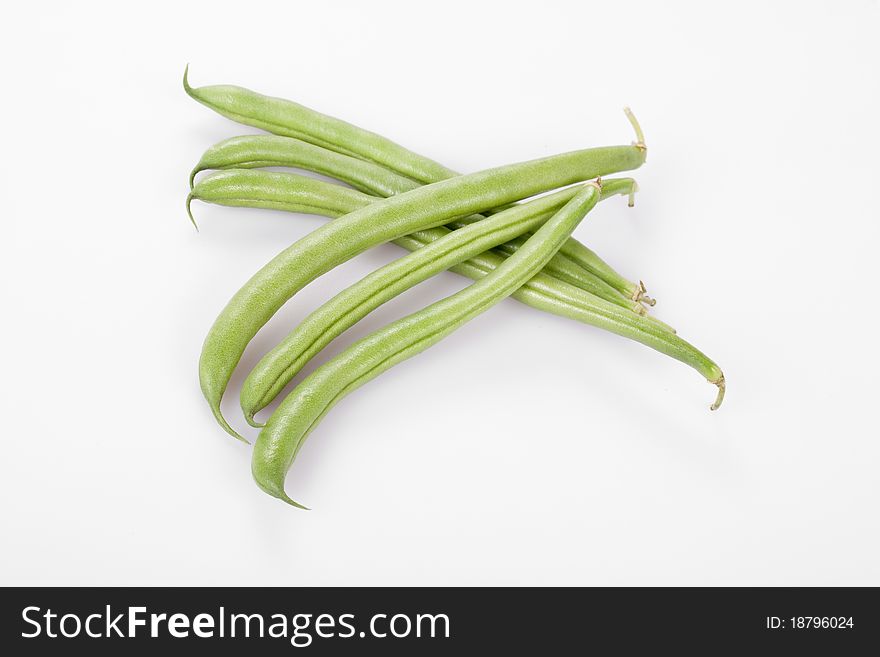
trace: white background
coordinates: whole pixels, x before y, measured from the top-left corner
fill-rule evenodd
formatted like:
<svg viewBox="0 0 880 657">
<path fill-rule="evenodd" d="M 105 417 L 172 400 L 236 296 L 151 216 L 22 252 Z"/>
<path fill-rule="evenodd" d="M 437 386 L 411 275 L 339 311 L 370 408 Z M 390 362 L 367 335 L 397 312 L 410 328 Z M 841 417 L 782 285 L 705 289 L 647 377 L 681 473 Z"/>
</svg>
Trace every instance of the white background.
<svg viewBox="0 0 880 657">
<path fill-rule="evenodd" d="M 431 8 L 409 3 L 178 3 L 173 7 L 21 2 L 5 15 L 0 50 L 2 73 L 2 308 L 0 584 L 294 585 L 317 584 L 791 585 L 880 584 L 877 291 L 880 8 L 875 0 L 842 2 L 632 3 L 442 3 Z M 315 510 L 299 512 L 260 492 L 250 479 L 249 450 L 216 427 L 198 389 L 196 364 L 204 334 L 229 297 L 263 263 L 324 219 L 197 204 L 198 235 L 183 214 L 188 171 L 208 145 L 248 130 L 216 115 L 185 96 L 180 79 L 188 61 L 193 85 L 231 83 L 286 97 L 369 128 L 463 172 L 632 137 L 620 107 L 630 104 L 643 124 L 650 151 L 633 211 L 621 199 L 603 204 L 575 233 L 624 273 L 643 278 L 660 301 L 655 312 L 718 361 L 729 379 L 728 399 L 717 414 L 707 411 L 715 390 L 685 366 L 636 344 L 508 301 L 348 397 L 317 428 L 287 477 L 288 491 Z M 365 254 L 306 288 L 262 332 L 242 362 L 249 366 L 319 302 L 401 252 L 388 245 Z M 449 273 L 412 291 L 336 341 L 322 359 L 364 333 L 460 288 L 465 281 Z M 242 367 L 224 407 L 233 419 Z"/>
</svg>

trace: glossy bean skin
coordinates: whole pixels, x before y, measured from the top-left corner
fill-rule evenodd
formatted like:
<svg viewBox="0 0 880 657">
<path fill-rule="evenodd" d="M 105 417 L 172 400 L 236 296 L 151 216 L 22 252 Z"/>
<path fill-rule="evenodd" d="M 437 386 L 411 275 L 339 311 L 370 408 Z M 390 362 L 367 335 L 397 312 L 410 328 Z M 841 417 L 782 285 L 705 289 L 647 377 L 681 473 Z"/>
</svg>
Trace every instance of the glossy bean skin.
<svg viewBox="0 0 880 657">
<path fill-rule="evenodd" d="M 214 145 L 205 152 L 191 174 L 191 188 L 196 174 L 209 169 L 252 168 L 279 166 L 300 168 L 336 178 L 366 193 L 386 197 L 414 189 L 421 184 L 377 164 L 342 154 L 293 138 L 274 135 L 246 135 L 231 138 Z M 638 287 L 631 283 L 632 290 L 624 288 L 623 293 L 607 281 L 617 284 L 625 280 L 589 249 L 574 238 L 570 238 L 559 252 L 544 268 L 547 273 L 623 307 L 644 315 L 644 307 L 634 300 L 633 291 Z M 483 215 L 474 215 L 449 223 L 451 229 L 484 219 Z M 498 247 L 509 254 L 513 253 L 525 238 Z"/>
<path fill-rule="evenodd" d="M 294 506 L 304 508 L 285 493 L 284 484 L 286 474 L 305 439 L 327 412 L 346 395 L 396 364 L 417 354 L 435 344 L 470 320 L 504 299 L 539 272 L 585 215 L 593 208 L 600 198 L 600 187 L 594 183 L 589 183 L 539 228 L 525 244 L 491 273 L 461 291 L 394 322 L 358 341 L 310 374 L 281 404 L 261 431 L 254 447 L 252 458 L 252 473 L 258 485 L 266 492 Z"/>
<path fill-rule="evenodd" d="M 525 232 L 535 230 L 578 193 L 577 187 L 567 189 L 521 204 L 454 231 L 379 269 L 342 291 L 313 312 L 255 365 L 242 385 L 240 400 L 245 417 L 252 426 L 262 426 L 254 421 L 254 416 L 275 398 L 300 370 L 331 341 L 381 305 L 424 280 Z M 602 184 L 601 199 L 618 194 L 632 194 L 636 183 L 631 179 L 605 179 Z"/>
<path fill-rule="evenodd" d="M 677 335 L 664 324 L 651 317 L 635 315 L 565 282 L 553 278 L 541 271 L 510 296 L 534 308 L 600 328 L 640 343 L 686 364 L 723 390 L 723 375 L 719 367 L 702 352 Z M 213 173 L 201 180 L 194 189 L 200 200 L 223 205 L 261 207 L 298 212 L 311 212 L 333 218 L 377 200 L 373 197 L 336 185 L 295 174 L 258 171 L 231 171 Z M 474 280 L 479 280 L 495 270 L 509 255 L 490 249 L 448 270 Z M 449 234 L 450 230 L 444 226 L 416 232 L 395 240 L 395 244 L 410 251 L 415 251 Z M 234 185 L 208 185 L 214 178 L 224 183 L 226 178 L 234 178 Z M 610 193 L 611 184 L 605 186 L 605 193 Z M 283 184 L 273 181 L 278 176 Z M 251 204 L 247 198 L 258 199 Z"/>
<path fill-rule="evenodd" d="M 442 225 L 457 217 L 466 216 L 577 182 L 639 167 L 644 161 L 643 149 L 630 145 L 586 149 L 463 175 L 428 185 L 373 203 L 325 224 L 284 250 L 253 276 L 228 303 L 210 329 L 203 346 L 199 366 L 201 388 L 218 423 L 233 436 L 244 441 L 222 416 L 220 404 L 229 380 L 249 342 L 281 306 L 312 280 L 373 246 L 400 238 L 412 232 Z"/>
</svg>

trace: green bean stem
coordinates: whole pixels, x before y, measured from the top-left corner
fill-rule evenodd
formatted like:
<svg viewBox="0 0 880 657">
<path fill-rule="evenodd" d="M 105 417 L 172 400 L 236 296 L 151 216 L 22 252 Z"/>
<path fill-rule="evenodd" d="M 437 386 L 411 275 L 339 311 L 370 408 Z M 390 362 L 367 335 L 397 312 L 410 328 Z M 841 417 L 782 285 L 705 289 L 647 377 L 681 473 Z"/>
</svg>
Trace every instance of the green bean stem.
<svg viewBox="0 0 880 657">
<path fill-rule="evenodd" d="M 417 188 L 421 184 L 376 164 L 332 151 L 294 138 L 272 135 L 250 135 L 234 137 L 214 145 L 205 152 L 191 174 L 191 187 L 198 172 L 210 169 L 253 168 L 272 166 L 295 167 L 337 178 L 368 194 L 387 197 Z M 641 314 L 645 312 L 638 296 L 624 284 L 623 290 L 619 290 L 620 280 L 626 281 L 588 248 L 571 237 L 545 268 L 550 275 L 575 285 L 611 302 Z M 483 215 L 473 215 L 449 223 L 454 228 L 470 224 L 484 219 Z M 524 241 L 525 237 L 500 247 L 510 254 Z M 632 284 L 633 291 L 639 286 Z"/>
<path fill-rule="evenodd" d="M 403 184 L 431 183 L 456 176 L 456 172 L 432 160 L 407 149 L 379 135 L 285 99 L 266 96 L 245 88 L 229 85 L 209 86 L 194 88 L 188 84 L 188 64 L 183 79 L 184 89 L 193 99 L 229 119 L 278 135 L 294 138 L 342 154 L 374 162 L 404 177 Z M 606 282 L 621 291 L 625 297 L 640 301 L 642 287 L 629 281 L 612 270 L 597 255 L 587 248 L 572 248 L 566 245 L 561 252 L 576 264 L 601 277 L 608 275 Z M 269 155 L 252 161 L 273 162 L 282 167 L 284 156 L 282 143 L 268 143 Z M 636 134 L 635 146 L 645 152 L 645 140 L 640 126 L 629 108 L 623 109 Z M 253 166 L 268 166 L 268 164 L 253 164 Z"/>
<path fill-rule="evenodd" d="M 630 145 L 586 149 L 490 169 L 437 182 L 373 203 L 325 224 L 284 250 L 251 278 L 227 304 L 209 331 L 203 346 L 199 366 L 201 388 L 217 421 L 231 435 L 246 442 L 223 418 L 220 406 L 228 382 L 246 347 L 259 330 L 281 306 L 312 280 L 373 246 L 399 238 L 415 231 L 442 225 L 451 220 L 599 176 L 638 168 L 644 161 L 644 151 Z"/>
<path fill-rule="evenodd" d="M 507 297 L 540 271 L 580 221 L 599 201 L 601 187 L 596 183 L 587 183 L 577 194 L 536 231 L 522 247 L 492 272 L 461 291 L 394 322 L 358 341 L 310 374 L 282 403 L 259 434 L 252 454 L 252 473 L 258 485 L 266 492 L 296 507 L 304 508 L 287 495 L 283 487 L 286 474 L 307 436 L 332 407 L 346 395 L 390 368 L 435 344 L 470 320 Z"/>
<path fill-rule="evenodd" d="M 452 232 L 403 257 L 380 268 L 338 294 L 313 312 L 255 365 L 243 383 L 240 396 L 242 409 L 249 425 L 263 426 L 255 422 L 254 415 L 272 401 L 302 368 L 308 362 L 336 337 L 359 321 L 375 309 L 413 286 L 510 238 L 538 228 L 578 193 L 578 187 L 573 187 L 518 205 Z M 608 179 L 602 182 L 602 198 L 617 194 L 631 194 L 636 183 L 633 179 Z"/>
</svg>

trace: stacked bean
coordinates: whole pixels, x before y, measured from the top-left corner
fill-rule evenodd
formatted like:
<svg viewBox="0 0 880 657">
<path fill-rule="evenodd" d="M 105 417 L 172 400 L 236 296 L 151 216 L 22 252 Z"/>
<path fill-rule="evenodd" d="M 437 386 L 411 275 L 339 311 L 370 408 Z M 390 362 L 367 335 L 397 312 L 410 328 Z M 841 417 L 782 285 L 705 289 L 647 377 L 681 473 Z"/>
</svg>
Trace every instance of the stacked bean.
<svg viewBox="0 0 880 657">
<path fill-rule="evenodd" d="M 184 88 L 192 98 L 231 119 L 273 134 L 233 137 L 210 148 L 192 171 L 187 211 L 193 199 L 224 205 L 275 209 L 328 216 L 332 220 L 283 251 L 251 278 L 222 311 L 205 340 L 199 366 L 201 388 L 219 424 L 232 435 L 244 441 L 221 414 L 220 402 L 233 372 L 249 342 L 281 306 L 312 280 L 375 245 L 391 241 L 412 252 L 381 268 L 338 294 L 311 314 L 255 366 L 241 388 L 241 407 L 249 424 L 262 428 L 253 449 L 252 472 L 259 486 L 272 495 L 299 507 L 284 491 L 284 478 L 305 438 L 339 399 L 389 368 L 427 348 L 509 295 L 532 307 L 593 325 L 639 342 L 688 364 L 719 388 L 712 410 L 719 407 L 725 390 L 724 377 L 719 367 L 665 324 L 647 315 L 646 307 L 655 305 L 642 284 L 626 279 L 570 233 L 600 200 L 622 193 L 632 200 L 638 186 L 632 178 L 605 178 L 643 165 L 647 150 L 637 121 L 626 111 L 638 139 L 633 144 L 581 150 L 462 175 L 377 135 L 284 99 L 267 97 L 234 85 L 191 88 L 184 73 Z M 323 347 L 374 309 L 418 283 L 447 269 L 477 281 L 463 290 L 368 335 L 313 371 L 286 397 L 264 426 L 254 419 Z M 265 171 L 265 167 L 290 167 L 334 177 L 350 188 L 295 174 Z M 195 182 L 197 173 L 216 169 Z"/>
</svg>

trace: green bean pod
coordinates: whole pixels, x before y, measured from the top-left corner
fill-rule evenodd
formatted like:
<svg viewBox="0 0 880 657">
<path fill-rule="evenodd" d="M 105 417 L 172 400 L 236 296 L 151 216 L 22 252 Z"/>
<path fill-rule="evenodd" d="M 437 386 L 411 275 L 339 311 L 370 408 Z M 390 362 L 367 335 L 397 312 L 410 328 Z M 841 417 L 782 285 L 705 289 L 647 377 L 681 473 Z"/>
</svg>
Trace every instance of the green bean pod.
<svg viewBox="0 0 880 657">
<path fill-rule="evenodd" d="M 231 138 L 216 144 L 207 150 L 191 173 L 190 182 L 192 188 L 196 174 L 204 170 L 238 168 L 246 169 L 273 166 L 295 167 L 337 178 L 368 194 L 386 197 L 414 189 L 421 184 L 377 164 L 345 155 L 293 138 L 274 135 L 245 135 Z M 574 238 L 570 238 L 561 251 L 550 261 L 545 269 L 548 273 L 630 310 L 644 315 L 644 308 L 627 289 L 622 293 L 603 278 L 616 284 L 625 279 Z M 465 225 L 484 219 L 483 215 L 473 215 L 451 223 L 450 228 Z M 563 251 L 578 254 L 588 253 L 594 256 L 589 263 L 566 256 Z M 523 240 L 499 247 L 510 255 Z M 593 271 L 601 271 L 602 275 L 596 275 Z"/>
<path fill-rule="evenodd" d="M 196 183 L 187 198 L 187 211 L 192 221 L 191 202 L 195 200 L 226 206 L 259 208 L 318 215 L 335 218 L 364 207 L 381 199 L 356 190 L 297 174 L 266 171 L 227 169 L 214 172 L 204 177 Z M 448 233 L 449 229 L 432 228 L 413 232 L 406 243 L 423 245 Z M 401 239 L 395 239 L 394 243 L 401 245 Z"/>
<path fill-rule="evenodd" d="M 434 183 L 371 204 L 325 224 L 284 250 L 251 278 L 228 303 L 209 331 L 203 346 L 199 366 L 201 388 L 217 421 L 233 436 L 244 441 L 222 416 L 220 404 L 229 380 L 246 347 L 259 330 L 281 306 L 312 280 L 373 246 L 399 238 L 415 231 L 442 225 L 453 219 L 499 206 L 577 182 L 616 172 L 638 168 L 644 161 L 644 149 L 629 145 L 586 149 L 495 168 Z"/>
<path fill-rule="evenodd" d="M 455 172 L 429 159 L 418 155 L 384 137 L 288 100 L 263 95 L 242 87 L 230 85 L 219 85 L 194 88 L 188 84 L 188 65 L 184 74 L 184 89 L 192 98 L 231 120 L 276 134 L 295 138 L 342 153 L 373 161 L 422 183 L 430 183 L 456 176 Z"/>
<path fill-rule="evenodd" d="M 284 489 L 285 476 L 305 439 L 327 412 L 347 394 L 390 368 L 435 344 L 470 320 L 504 299 L 539 272 L 585 215 L 593 208 L 600 198 L 600 186 L 595 183 L 587 183 L 569 202 L 544 223 L 524 245 L 490 274 L 457 293 L 382 328 L 355 343 L 309 375 L 282 403 L 259 434 L 252 454 L 252 473 L 258 485 L 266 492 L 294 506 L 304 508 L 288 496 Z"/>
<path fill-rule="evenodd" d="M 514 299 L 540 310 L 595 326 L 640 343 L 682 362 L 695 370 L 719 388 L 719 396 L 712 408 L 717 408 L 723 396 L 724 377 L 718 366 L 703 353 L 678 336 L 667 326 L 655 318 L 635 315 L 578 288 L 549 276 L 543 270 L 510 296 Z M 250 171 L 222 171 L 203 178 L 193 190 L 194 197 L 208 202 L 236 206 L 259 207 L 313 213 L 334 218 L 377 200 L 375 198 L 347 188 L 294 174 Z M 490 249 L 448 270 L 476 281 L 494 271 L 509 255 Z M 395 239 L 394 243 L 410 251 L 415 251 L 450 234 L 447 227 L 435 227 Z M 216 179 L 233 178 L 233 185 L 212 184 Z M 613 182 L 608 180 L 602 195 L 611 194 Z M 283 186 L 271 181 L 275 176 L 283 177 Z"/>
<path fill-rule="evenodd" d="M 190 174 L 190 188 L 194 185 L 195 176 L 202 171 L 213 169 L 246 169 L 270 167 L 294 167 L 318 173 L 338 179 L 368 194 L 385 197 L 392 196 L 418 187 L 422 184 L 377 164 L 344 154 L 294 138 L 272 135 L 243 135 L 230 138 L 211 146 L 202 156 Z"/>
<path fill-rule="evenodd" d="M 248 423 L 254 426 L 263 426 L 254 421 L 254 416 L 275 398 L 300 370 L 331 341 L 381 305 L 430 277 L 516 236 L 538 228 L 578 193 L 578 187 L 573 187 L 517 205 L 457 230 L 377 270 L 341 292 L 314 311 L 254 366 L 242 385 L 240 396 L 241 406 Z M 633 179 L 605 179 L 602 184 L 601 198 L 619 194 L 631 194 L 636 186 Z"/>
<path fill-rule="evenodd" d="M 187 198 L 187 212 L 194 224 L 190 205 L 194 200 L 234 207 L 249 207 L 321 215 L 335 218 L 375 202 L 377 198 L 349 188 L 294 174 L 274 172 L 228 169 L 215 172 L 201 179 L 193 188 Z M 331 193 L 327 190 L 328 186 L 333 188 Z"/>
</svg>

